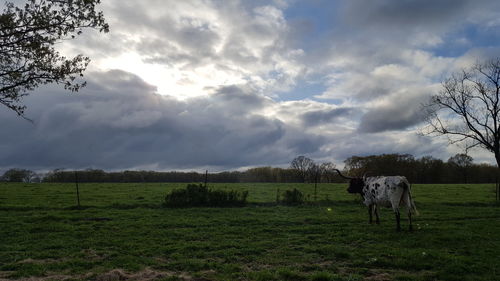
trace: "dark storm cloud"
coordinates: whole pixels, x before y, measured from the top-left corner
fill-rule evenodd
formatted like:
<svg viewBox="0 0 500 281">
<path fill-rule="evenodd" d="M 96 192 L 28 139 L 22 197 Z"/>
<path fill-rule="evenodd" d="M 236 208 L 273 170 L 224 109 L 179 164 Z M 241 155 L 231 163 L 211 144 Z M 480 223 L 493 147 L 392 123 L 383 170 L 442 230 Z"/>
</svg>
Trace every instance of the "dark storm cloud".
<svg viewBox="0 0 500 281">
<path fill-rule="evenodd" d="M 351 16 L 348 20 L 351 22 L 386 25 L 395 25 L 394 27 L 399 28 L 403 25 L 413 26 L 418 25 L 428 25 L 441 24 L 457 18 L 467 11 L 469 7 L 473 7 L 478 2 L 488 2 L 486 1 L 454 0 L 412 0 L 394 1 L 380 0 L 370 1 L 356 0 L 352 1 L 350 0 L 346 2 L 346 8 L 345 12 Z"/>
<path fill-rule="evenodd" d="M 370 133 L 374 133 L 386 131 L 403 130 L 407 128 L 421 123 L 423 120 L 422 116 L 412 108 L 393 106 L 385 108 L 380 108 L 367 112 L 362 118 L 359 127 L 359 132 Z"/>
<path fill-rule="evenodd" d="M 147 63 L 153 63 L 162 64 L 170 66 L 179 65 L 184 67 L 188 66 L 191 68 L 201 65 L 209 60 L 213 59 L 215 55 L 211 49 L 211 46 L 194 50 L 189 50 L 185 44 L 182 48 L 171 43 L 170 40 L 160 39 L 144 39 L 137 45 L 137 49 L 139 49 L 143 56 L 143 61 Z"/>
<path fill-rule="evenodd" d="M 224 86 L 219 88 L 215 90 L 211 97 L 215 103 L 221 102 L 227 110 L 231 111 L 232 110 L 241 111 L 241 106 L 244 105 L 245 107 L 245 111 L 250 112 L 254 109 L 260 109 L 271 104 L 272 100 L 263 96 L 257 95 L 248 87 L 231 85 L 233 86 Z"/>
<path fill-rule="evenodd" d="M 385 104 L 370 108 L 361 118 L 358 131 L 362 133 L 375 133 L 389 131 L 400 131 L 419 124 L 424 121 L 425 117 L 422 107 L 423 103 L 427 102 L 428 93 L 423 92 L 414 89 L 412 90 L 408 90 L 395 94 L 389 98 Z M 427 89 L 428 92 L 432 89 Z"/>
<path fill-rule="evenodd" d="M 369 41 L 382 43 L 386 41 L 401 45 L 407 44 L 428 47 L 437 43 L 436 39 L 450 40 L 449 44 L 457 44 L 455 36 L 459 33 L 466 36 L 463 32 L 472 24 L 478 24 L 485 28 L 497 21 L 500 8 L 500 2 L 495 0 L 422 0 L 414 0 L 392 1 L 381 0 L 371 1 L 354 0 L 344 2 L 344 7 L 340 16 L 346 23 L 345 27 L 351 32 L 362 34 Z M 442 44 L 446 42 L 438 42 Z"/>
<path fill-rule="evenodd" d="M 68 94 L 54 87 L 44 88 L 27 98 L 28 116 L 35 120 L 34 125 L 19 118 L 5 108 L 1 108 L 0 115 L 5 122 L 4 129 L 10 133 L 2 139 L 0 167 L 23 167 L 35 169 L 72 168 L 83 168 L 122 169 L 148 167 L 158 169 L 176 169 L 205 167 L 230 168 L 263 164 L 284 164 L 297 155 L 318 151 L 325 141 L 322 137 L 308 134 L 289 126 L 280 120 L 258 113 L 272 102 L 267 98 L 253 94 L 248 89 L 234 86 L 215 89 L 212 95 L 184 101 L 157 95 L 154 87 L 147 84 L 135 75 L 117 70 L 103 73 L 88 74 L 88 87 L 78 94 Z"/>
<path fill-rule="evenodd" d="M 428 155 L 433 155 L 444 160 L 447 154 L 442 148 L 446 143 L 435 142 L 434 140 L 421 136 L 401 133 L 396 131 L 369 135 L 369 141 L 367 141 L 367 135 L 357 133 L 347 134 L 336 140 L 331 153 L 338 159 L 338 163 L 352 156 L 362 156 L 388 154 L 394 153 L 405 154 L 411 154 L 417 157 Z"/>
<path fill-rule="evenodd" d="M 311 111 L 303 114 L 302 117 L 304 123 L 307 127 L 312 126 L 323 125 L 321 124 L 333 122 L 337 119 L 342 117 L 343 118 L 348 118 L 351 114 L 354 109 L 352 108 L 336 108 L 332 109 L 323 110 L 315 111 Z"/>
</svg>

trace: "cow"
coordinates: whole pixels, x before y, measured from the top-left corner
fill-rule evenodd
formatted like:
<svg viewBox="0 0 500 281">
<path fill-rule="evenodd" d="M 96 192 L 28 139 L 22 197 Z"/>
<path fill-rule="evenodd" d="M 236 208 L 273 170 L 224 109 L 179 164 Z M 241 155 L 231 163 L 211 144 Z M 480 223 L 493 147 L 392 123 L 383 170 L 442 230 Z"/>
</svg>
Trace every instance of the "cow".
<svg viewBox="0 0 500 281">
<path fill-rule="evenodd" d="M 368 206 L 369 220 L 369 224 L 373 223 L 372 217 L 374 212 L 376 219 L 376 224 L 380 223 L 378 212 L 378 206 L 392 207 L 396 217 L 397 231 L 401 231 L 400 222 L 400 214 L 399 209 L 401 205 L 406 206 L 408 212 L 409 224 L 409 230 L 413 231 L 412 220 L 412 213 L 419 215 L 411 195 L 411 186 L 407 179 L 403 176 L 395 176 L 361 177 L 348 177 L 343 175 L 339 170 L 335 169 L 335 170 L 342 178 L 350 180 L 347 192 L 354 194 L 361 194 L 364 204 Z"/>
</svg>

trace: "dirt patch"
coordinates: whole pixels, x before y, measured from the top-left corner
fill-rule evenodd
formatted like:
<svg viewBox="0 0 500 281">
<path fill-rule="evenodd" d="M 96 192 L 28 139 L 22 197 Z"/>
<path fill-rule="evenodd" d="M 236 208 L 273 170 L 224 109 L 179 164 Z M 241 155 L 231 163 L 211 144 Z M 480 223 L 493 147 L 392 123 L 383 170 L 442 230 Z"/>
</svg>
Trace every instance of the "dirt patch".
<svg viewBox="0 0 500 281">
<path fill-rule="evenodd" d="M 387 273 L 378 273 L 373 275 L 372 275 L 368 277 L 365 277 L 364 280 L 369 281 L 389 281 L 394 279 Z"/>
<path fill-rule="evenodd" d="M 107 221 L 112 221 L 112 219 L 111 218 L 103 217 L 89 217 L 87 218 L 83 218 L 80 220 L 87 221 L 94 221 L 98 222 Z"/>
<path fill-rule="evenodd" d="M 91 273 L 89 273 L 82 275 L 51 275 L 40 277 L 30 277 L 15 279 L 10 279 L 6 277 L 14 272 L 0 272 L 0 281 L 61 281 L 78 279 L 100 281 L 152 281 L 175 276 L 181 280 L 186 281 L 200 281 L 211 280 L 204 278 L 195 278 L 185 273 L 181 273 L 162 271 L 158 271 L 147 268 L 143 270 L 135 273 L 128 273 L 121 269 L 115 269 L 105 273 L 96 275 Z"/>
<path fill-rule="evenodd" d="M 188 281 L 208 281 L 212 280 L 202 277 L 193 277 L 185 273 L 179 273 L 162 271 L 158 271 L 147 268 L 142 271 L 135 273 L 127 273 L 121 269 L 115 269 L 107 273 L 99 275 L 91 280 L 100 281 L 152 281 L 170 277 L 175 275 L 179 280 Z M 201 272 L 204 274 L 211 275 L 215 273 L 215 271 L 210 271 Z"/>
<path fill-rule="evenodd" d="M 6 277 L 11 275 L 15 273 L 12 271 L 0 271 L 0 280 L 6 280 L 1 278 L 6 278 Z"/>
<path fill-rule="evenodd" d="M 12 279 L 4 278 L 0 277 L 0 281 L 52 281 L 56 280 L 59 281 L 70 280 L 79 279 L 83 279 L 86 277 L 84 276 L 78 276 L 60 275 L 49 275 L 51 276 L 41 277 L 30 277 L 26 278 Z"/>
<path fill-rule="evenodd" d="M 95 250 L 91 248 L 89 248 L 81 251 L 85 256 L 85 258 L 94 261 L 101 261 L 105 259 L 108 255 L 101 253 L 100 253 Z"/>
<path fill-rule="evenodd" d="M 154 257 L 153 259 L 157 262 L 161 264 L 167 264 L 171 261 L 169 259 L 162 257 Z"/>
<path fill-rule="evenodd" d="M 44 259 L 37 259 L 27 258 L 29 259 L 25 259 L 18 262 L 16 263 L 25 264 L 49 264 L 61 262 L 64 260 L 62 259 L 50 259 L 52 258 Z"/>
<path fill-rule="evenodd" d="M 116 269 L 107 273 L 97 276 L 96 281 L 106 281 L 137 280 L 142 280 L 146 281 L 155 280 L 172 276 L 174 274 L 167 272 L 160 272 L 149 269 L 146 269 L 137 273 L 129 274 L 124 271 L 120 269 Z"/>
</svg>

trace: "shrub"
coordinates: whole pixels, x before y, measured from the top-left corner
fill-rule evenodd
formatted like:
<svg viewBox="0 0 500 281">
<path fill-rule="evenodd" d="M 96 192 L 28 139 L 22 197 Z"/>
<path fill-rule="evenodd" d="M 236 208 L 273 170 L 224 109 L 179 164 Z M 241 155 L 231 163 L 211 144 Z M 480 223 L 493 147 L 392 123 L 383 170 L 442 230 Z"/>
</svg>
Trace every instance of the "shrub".
<svg viewBox="0 0 500 281">
<path fill-rule="evenodd" d="M 283 195 L 283 198 L 282 203 L 284 203 L 286 205 L 299 205 L 304 203 L 304 196 L 302 192 L 295 188 L 292 190 L 286 190 Z"/>
<path fill-rule="evenodd" d="M 165 197 L 165 205 L 168 207 L 226 207 L 243 206 L 247 204 L 248 191 L 239 192 L 233 190 L 229 191 L 219 190 L 211 190 L 201 184 L 188 184 L 185 189 L 175 189 Z"/>
</svg>

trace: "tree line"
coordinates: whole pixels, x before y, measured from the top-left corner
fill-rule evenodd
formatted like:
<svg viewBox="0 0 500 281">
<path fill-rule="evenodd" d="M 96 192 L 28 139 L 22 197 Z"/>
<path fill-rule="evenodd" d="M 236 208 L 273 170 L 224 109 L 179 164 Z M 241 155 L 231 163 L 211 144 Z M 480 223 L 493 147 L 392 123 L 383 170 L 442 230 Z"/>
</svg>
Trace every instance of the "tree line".
<svg viewBox="0 0 500 281">
<path fill-rule="evenodd" d="M 417 158 L 409 154 L 385 154 L 381 155 L 361 156 L 352 156 L 344 161 L 344 173 L 351 176 L 405 175 L 413 183 L 495 183 L 498 176 L 498 168 L 492 165 L 474 163 L 472 157 L 465 154 L 457 154 L 446 161 L 429 156 Z M 10 169 L 4 173 L 0 180 L 10 182 L 75 182 L 77 177 L 80 182 L 129 182 L 133 183 L 148 182 L 205 182 L 206 173 L 170 171 L 166 172 L 150 171 L 131 171 L 109 172 L 97 169 L 91 169 L 75 171 L 61 170 L 54 170 L 44 175 L 40 175 L 26 169 Z M 334 170 L 337 166 L 331 162 L 317 163 L 313 160 L 304 156 L 298 156 L 293 160 L 288 168 L 270 167 L 271 166 L 251 168 L 244 171 L 228 171 L 207 174 L 207 182 L 222 183 L 264 182 L 277 183 L 299 183 L 303 182 L 316 183 L 337 183 L 344 182 Z"/>
<path fill-rule="evenodd" d="M 345 160 L 345 170 L 350 176 L 404 175 L 411 183 L 495 183 L 499 175 L 497 166 L 482 163 L 480 164 L 473 163 L 473 158 L 465 154 L 457 154 L 451 157 L 446 162 L 428 155 L 417 159 L 409 154 L 383 154 L 385 155 L 364 156 L 366 157 L 353 156 Z"/>
</svg>

